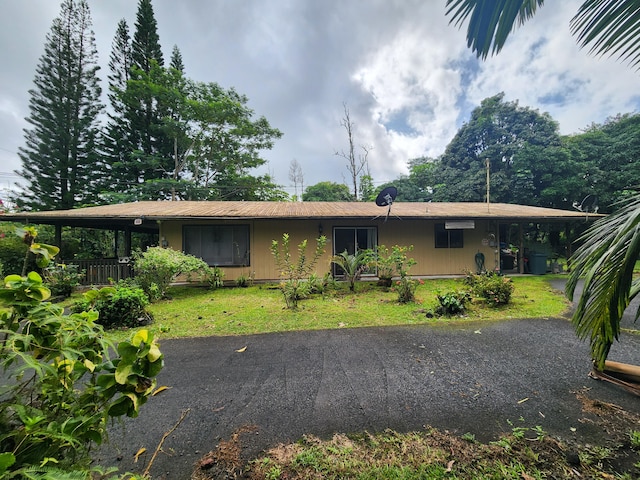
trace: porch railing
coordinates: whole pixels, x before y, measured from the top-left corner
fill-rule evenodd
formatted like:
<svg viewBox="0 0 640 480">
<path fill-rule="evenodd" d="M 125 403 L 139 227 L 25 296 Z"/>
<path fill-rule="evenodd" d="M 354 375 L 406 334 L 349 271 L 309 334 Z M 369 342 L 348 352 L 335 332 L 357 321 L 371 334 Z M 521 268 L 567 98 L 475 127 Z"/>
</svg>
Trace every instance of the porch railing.
<svg viewBox="0 0 640 480">
<path fill-rule="evenodd" d="M 78 265 L 80 270 L 84 270 L 85 274 L 81 282 L 82 285 L 107 285 L 113 282 L 132 277 L 133 275 L 133 270 L 131 266 L 128 262 L 122 262 L 117 259 L 100 259 L 78 260 L 73 259 L 65 263 Z"/>
</svg>

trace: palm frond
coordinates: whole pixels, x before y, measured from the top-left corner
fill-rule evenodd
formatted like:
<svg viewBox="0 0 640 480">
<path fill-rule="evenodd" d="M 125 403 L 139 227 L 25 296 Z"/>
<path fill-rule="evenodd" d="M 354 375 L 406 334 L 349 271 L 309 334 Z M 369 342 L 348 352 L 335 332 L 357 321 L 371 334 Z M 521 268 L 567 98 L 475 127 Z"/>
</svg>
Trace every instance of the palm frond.
<svg viewBox="0 0 640 480">
<path fill-rule="evenodd" d="M 640 256 L 640 194 L 636 194 L 628 203 L 615 213 L 594 223 L 580 239 L 584 242 L 571 259 L 573 270 L 566 287 L 567 297 L 572 298 L 579 279 L 584 277 L 584 287 L 572 319 L 578 337 L 584 339 L 589 336 L 593 360 L 597 368 L 602 369 L 614 340 L 618 339 L 622 315 L 632 299 L 640 292 L 640 282 L 633 280 L 633 270 L 636 262 Z"/>
<path fill-rule="evenodd" d="M 497 54 L 503 47 L 509 35 L 515 27 L 516 20 L 520 26 L 534 15 L 538 6 L 542 6 L 545 0 L 447 0 L 446 16 L 451 16 L 450 22 L 459 27 L 470 17 L 467 32 L 467 44 L 478 57 L 485 59 L 490 54 Z"/>
<path fill-rule="evenodd" d="M 638 67 L 640 63 L 640 0 L 586 0 L 571 21 L 571 32 L 576 35 L 581 48 L 591 45 L 590 53 L 598 55 L 608 54 L 628 63 L 633 67 Z"/>
</svg>

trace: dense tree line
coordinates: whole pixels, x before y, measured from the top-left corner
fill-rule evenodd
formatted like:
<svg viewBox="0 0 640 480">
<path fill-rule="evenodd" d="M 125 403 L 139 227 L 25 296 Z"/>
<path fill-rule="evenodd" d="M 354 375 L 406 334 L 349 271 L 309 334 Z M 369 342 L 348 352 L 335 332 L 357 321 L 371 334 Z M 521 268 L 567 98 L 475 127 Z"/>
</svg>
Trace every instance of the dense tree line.
<svg viewBox="0 0 640 480">
<path fill-rule="evenodd" d="M 502 93 L 486 99 L 472 112 L 470 120 L 462 126 L 439 158 L 416 158 L 409 162 L 409 173 L 391 182 L 398 188 L 398 201 L 486 201 L 488 167 L 490 177 L 490 201 L 567 209 L 578 208 L 611 212 L 620 201 L 626 198 L 640 186 L 640 115 L 632 114 L 618 115 L 601 124 L 593 124 L 580 133 L 566 136 L 560 135 L 558 125 L 548 114 L 505 100 Z"/>
<path fill-rule="evenodd" d="M 173 47 L 169 67 L 165 66 L 151 0 L 139 0 L 133 37 L 125 20 L 118 22 L 109 60 L 108 89 L 109 109 L 102 104 L 97 53 L 87 0 L 63 0 L 59 17 L 54 20 L 38 65 L 30 100 L 29 128 L 25 130 L 25 146 L 19 150 L 23 168 L 18 172 L 27 182 L 17 202 L 21 207 L 31 209 L 66 209 L 88 204 L 109 203 L 116 201 L 171 199 L 277 200 L 287 197 L 269 175 L 255 176 L 252 171 L 265 163 L 260 151 L 272 148 L 273 142 L 283 134 L 263 117 L 256 118 L 244 95 L 214 83 L 197 82 L 186 77 L 181 53 L 177 46 Z M 102 115 L 106 110 L 106 123 L 101 125 Z"/>
</svg>

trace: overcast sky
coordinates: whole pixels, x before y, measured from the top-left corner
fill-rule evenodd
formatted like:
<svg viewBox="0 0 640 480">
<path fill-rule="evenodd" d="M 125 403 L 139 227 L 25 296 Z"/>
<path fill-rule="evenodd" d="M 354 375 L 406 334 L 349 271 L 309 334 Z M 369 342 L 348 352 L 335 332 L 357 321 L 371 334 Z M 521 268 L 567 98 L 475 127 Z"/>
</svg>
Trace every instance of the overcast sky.
<svg viewBox="0 0 640 480">
<path fill-rule="evenodd" d="M 638 82 L 640 74 L 613 59 L 591 57 L 586 50 L 579 50 L 569 32 L 569 22 L 582 0 L 549 1 L 530 22 L 516 30 L 501 53 L 481 63 L 467 49 L 464 31 L 448 23 L 443 0 L 152 0 L 166 62 L 174 44 L 181 48 L 187 76 L 197 81 L 216 82 L 246 95 L 256 115 L 264 116 L 285 134 L 271 151 L 264 152 L 270 173 L 293 194 L 288 176 L 291 160 L 296 159 L 302 167 L 305 186 L 328 180 L 341 183 L 348 179 L 345 161 L 334 153 L 349 148 L 345 131 L 340 124 L 346 102 L 355 126 L 355 143 L 370 147 L 369 162 L 376 186 L 407 172 L 407 160 L 421 156 L 437 157 L 483 99 L 501 92 L 521 105 L 547 112 L 560 124 L 561 134 L 571 134 L 618 113 L 636 112 L 639 107 Z M 12 172 L 21 166 L 16 152 L 22 144 L 30 89 L 52 20 L 59 14 L 60 3 L 54 0 L 4 1 L 0 25 L 0 189 L 5 190 L 19 179 Z M 102 88 L 106 90 L 107 63 L 118 20 L 125 17 L 133 34 L 138 1 L 134 0 L 89 0 L 101 65 Z"/>
</svg>

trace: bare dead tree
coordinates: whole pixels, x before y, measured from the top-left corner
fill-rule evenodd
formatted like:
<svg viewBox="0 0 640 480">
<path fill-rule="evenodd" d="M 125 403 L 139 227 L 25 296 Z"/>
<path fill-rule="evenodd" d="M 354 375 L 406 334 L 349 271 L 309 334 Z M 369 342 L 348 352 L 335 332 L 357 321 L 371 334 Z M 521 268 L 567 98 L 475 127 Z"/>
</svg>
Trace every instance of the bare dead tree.
<svg viewBox="0 0 640 480">
<path fill-rule="evenodd" d="M 294 158 L 290 164 L 289 173 L 289 177 L 290 181 L 294 183 L 294 190 L 296 199 L 300 200 L 302 198 L 302 194 L 304 190 L 304 180 L 302 168 L 299 162 Z M 300 192 L 300 196 L 298 196 L 298 186 L 300 186 Z"/>
<path fill-rule="evenodd" d="M 363 170 L 366 174 L 369 170 L 368 161 L 368 157 L 371 147 L 361 145 L 362 153 L 356 154 L 354 134 L 354 124 L 350 118 L 350 113 L 346 103 L 343 103 L 344 112 L 344 116 L 340 123 L 345 129 L 347 133 L 348 143 L 349 147 L 347 153 L 343 150 L 339 152 L 336 150 L 335 155 L 342 157 L 347 160 L 347 169 L 353 189 L 353 197 L 356 202 L 359 198 L 359 190 L 358 183 Z"/>
</svg>

